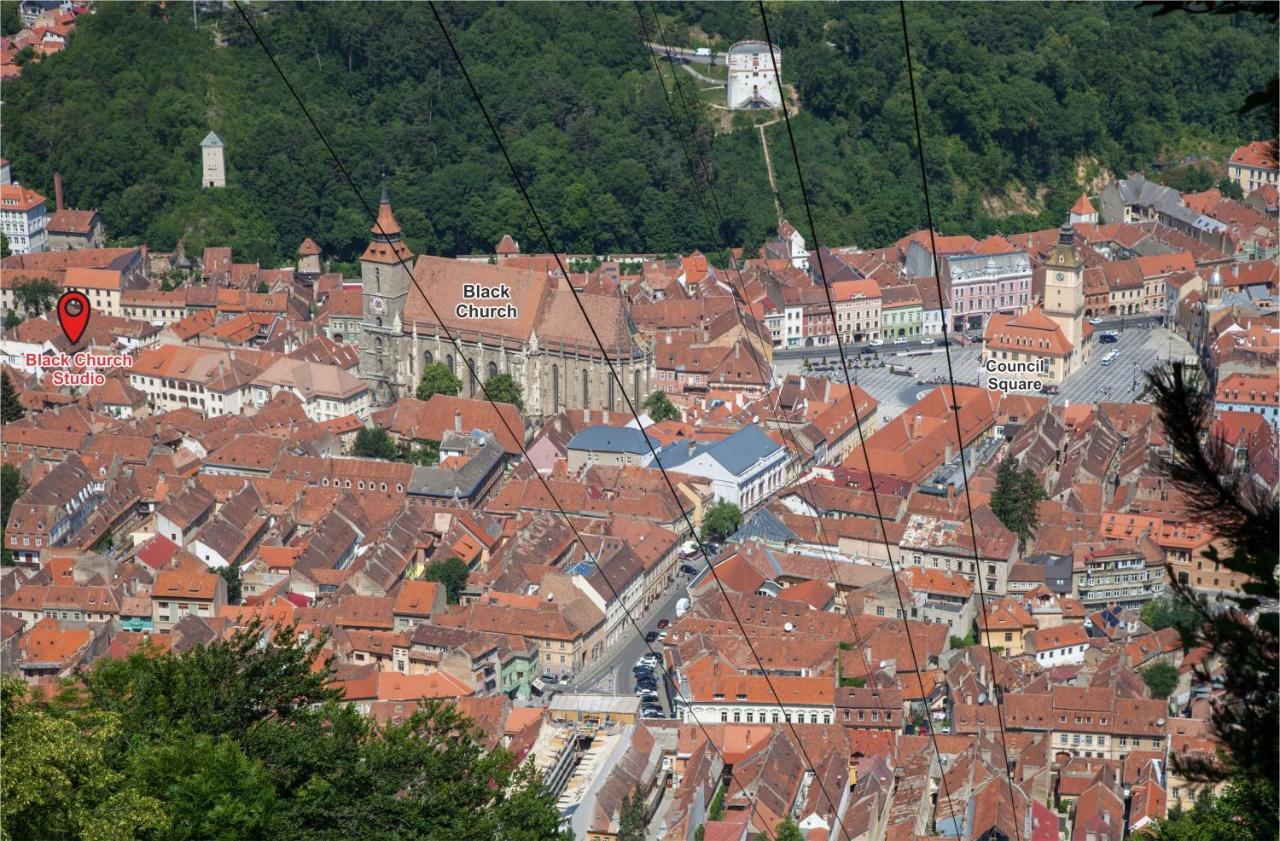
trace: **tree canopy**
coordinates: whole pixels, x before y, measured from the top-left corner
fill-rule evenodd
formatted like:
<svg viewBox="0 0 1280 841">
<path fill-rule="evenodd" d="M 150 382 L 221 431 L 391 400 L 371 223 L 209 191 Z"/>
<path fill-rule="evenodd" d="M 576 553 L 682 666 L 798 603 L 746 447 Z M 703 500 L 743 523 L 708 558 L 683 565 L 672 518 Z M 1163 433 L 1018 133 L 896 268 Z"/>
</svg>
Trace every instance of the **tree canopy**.
<svg viewBox="0 0 1280 841">
<path fill-rule="evenodd" d="M 390 436 L 386 429 L 378 427 L 360 429 L 352 447 L 352 454 L 356 456 L 389 460 L 399 460 L 402 453 Z"/>
<path fill-rule="evenodd" d="M 736 504 L 723 499 L 717 499 L 704 513 L 701 531 L 702 538 L 722 540 L 736 532 L 742 522 L 742 512 Z"/>
<path fill-rule="evenodd" d="M 444 394 L 448 396 L 457 396 L 461 388 L 461 382 L 444 363 L 433 363 L 424 367 L 415 395 L 418 400 L 429 400 L 434 394 Z"/>
<path fill-rule="evenodd" d="M 0 423 L 7 424 L 25 417 L 25 411 L 21 404 L 16 390 L 7 370 L 0 372 Z"/>
<path fill-rule="evenodd" d="M 7 526 L 10 512 L 13 504 L 26 490 L 26 482 L 18 468 L 11 464 L 2 464 L 0 468 L 0 547 L 0 562 L 7 564 L 12 564 L 12 554 L 3 541 L 4 530 Z"/>
<path fill-rule="evenodd" d="M 5 837 L 55 839 L 124 837 L 334 839 L 352 837 L 454 839 L 508 838 L 523 841 L 559 838 L 559 814 L 533 770 L 502 750 L 484 751 L 472 723 L 449 705 L 427 701 L 401 725 L 381 725 L 339 701 L 338 693 L 327 686 L 333 675 L 318 660 L 322 640 L 298 641 L 289 627 L 270 633 L 256 623 L 233 637 L 175 655 L 146 648 L 125 660 L 102 662 L 84 674 L 85 690 L 69 690 L 49 703 L 30 696 L 21 681 L 3 679 L 5 758 L 3 828 Z"/>
<path fill-rule="evenodd" d="M 357 259 L 371 224 L 234 8 L 202 10 L 200 31 L 193 31 L 189 13 L 174 6 L 110 3 L 81 18 L 64 54 L 33 65 L 6 85 L 7 156 L 24 183 L 49 194 L 55 168 L 62 172 L 70 205 L 102 210 L 114 241 L 196 253 L 207 244 L 232 245 L 238 259 L 287 262 L 307 235 L 339 261 Z M 908 13 L 935 216 L 944 232 L 984 233 L 1058 224 L 1086 180 L 1103 173 L 1121 174 L 1192 153 L 1220 158 L 1236 144 L 1275 134 L 1269 114 L 1238 107 L 1274 76 L 1275 25 L 1259 15 L 1157 15 L 1134 4 L 916 4 Z M 728 245 L 754 247 L 773 234 L 777 222 L 753 117 L 696 106 L 697 139 L 725 215 L 723 229 L 709 231 L 631 4 L 447 4 L 441 12 L 556 244 L 571 253 L 717 251 Z M 540 239 L 427 7 L 413 4 L 275 4 L 249 7 L 264 38 L 371 204 L 386 173 L 399 220 L 415 253 L 488 253 L 505 232 L 525 243 Z M 881 246 L 924 224 L 898 9 L 892 4 L 787 3 L 771 6 L 770 24 L 783 54 L 783 78 L 798 94 L 801 109 L 793 122 L 822 242 Z M 663 4 L 663 35 L 673 44 L 713 43 L 716 48 L 762 33 L 755 3 Z M 212 129 L 226 142 L 227 189 L 199 189 L 200 141 Z M 784 214 L 803 212 L 794 170 L 774 160 Z M 785 125 L 767 128 L 773 154 L 785 155 Z M 690 103 L 704 102 L 692 77 L 676 74 Z"/>
<path fill-rule="evenodd" d="M 654 391 L 644 400 L 643 409 L 656 424 L 665 420 L 681 420 L 681 411 L 676 407 L 665 393 L 661 391 Z"/>
<path fill-rule="evenodd" d="M 440 583 L 446 588 L 448 603 L 457 604 L 461 593 L 465 588 L 470 571 L 468 565 L 459 556 L 451 556 L 447 558 L 433 561 L 427 566 L 423 576 L 426 580 Z"/>
<path fill-rule="evenodd" d="M 1006 455 L 998 467 L 995 487 L 990 503 L 992 511 L 1005 527 L 1017 535 L 1022 545 L 1034 535 L 1038 524 L 1037 505 L 1048 497 L 1034 470 L 1029 467 L 1020 467 L 1012 456 Z"/>
<path fill-rule="evenodd" d="M 484 390 L 490 400 L 501 403 L 508 403 L 523 411 L 524 406 L 522 398 L 522 391 L 520 386 L 510 374 L 499 374 L 489 379 L 485 384 Z"/>
<path fill-rule="evenodd" d="M 1154 698 L 1164 699 L 1169 697 L 1176 687 L 1179 677 L 1178 670 L 1172 665 L 1162 662 L 1157 662 L 1143 669 L 1140 673 L 1144 681 Z"/>
</svg>

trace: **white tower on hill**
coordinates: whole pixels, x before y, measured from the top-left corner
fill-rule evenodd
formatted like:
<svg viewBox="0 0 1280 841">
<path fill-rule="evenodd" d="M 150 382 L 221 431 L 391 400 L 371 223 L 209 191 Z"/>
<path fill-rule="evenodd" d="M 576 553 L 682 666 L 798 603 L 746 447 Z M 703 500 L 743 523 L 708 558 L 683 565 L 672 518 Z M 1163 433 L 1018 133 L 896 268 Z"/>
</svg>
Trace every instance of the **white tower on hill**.
<svg viewBox="0 0 1280 841">
<path fill-rule="evenodd" d="M 211 131 L 204 139 L 201 144 L 202 152 L 202 188 L 225 188 L 226 184 L 224 152 L 225 144 L 217 134 Z"/>
</svg>

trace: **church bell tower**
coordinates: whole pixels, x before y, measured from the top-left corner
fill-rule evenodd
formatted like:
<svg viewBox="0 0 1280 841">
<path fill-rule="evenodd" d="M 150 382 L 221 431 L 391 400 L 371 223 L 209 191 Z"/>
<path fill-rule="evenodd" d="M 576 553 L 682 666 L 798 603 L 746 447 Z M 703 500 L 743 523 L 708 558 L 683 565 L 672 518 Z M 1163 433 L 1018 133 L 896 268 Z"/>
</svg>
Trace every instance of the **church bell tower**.
<svg viewBox="0 0 1280 841">
<path fill-rule="evenodd" d="M 359 370 L 361 378 L 372 380 L 375 400 L 380 403 L 388 403 L 395 399 L 394 392 L 398 362 L 398 344 L 403 308 L 412 281 L 410 272 L 413 255 L 402 239 L 402 231 L 392 212 L 386 187 L 384 183 L 376 222 L 371 230 L 371 240 L 361 258 L 361 272 L 363 307 Z"/>
</svg>

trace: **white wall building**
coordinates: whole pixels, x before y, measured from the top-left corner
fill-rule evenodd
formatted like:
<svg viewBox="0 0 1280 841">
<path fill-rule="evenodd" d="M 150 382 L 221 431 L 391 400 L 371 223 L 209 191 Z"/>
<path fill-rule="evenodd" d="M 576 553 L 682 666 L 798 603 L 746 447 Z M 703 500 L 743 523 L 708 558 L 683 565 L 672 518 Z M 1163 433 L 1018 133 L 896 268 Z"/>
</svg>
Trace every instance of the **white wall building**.
<svg viewBox="0 0 1280 841">
<path fill-rule="evenodd" d="M 658 460 L 664 468 L 710 480 L 716 498 L 732 502 L 744 511 L 758 504 L 784 484 L 787 464 L 786 449 L 754 426 L 746 426 L 729 437 L 713 443 L 676 442 L 658 451 Z"/>
<path fill-rule="evenodd" d="M 733 45 L 728 52 L 728 106 L 732 109 L 759 108 L 781 108 L 782 97 L 775 68 L 775 62 L 778 74 L 781 69 L 781 52 L 775 48 L 771 59 L 768 44 L 760 41 L 742 41 Z"/>
<path fill-rule="evenodd" d="M 226 145 L 217 134 L 211 131 L 204 139 L 201 144 L 202 154 L 202 171 L 201 180 L 203 188 L 225 188 L 226 182 L 224 150 Z"/>
</svg>

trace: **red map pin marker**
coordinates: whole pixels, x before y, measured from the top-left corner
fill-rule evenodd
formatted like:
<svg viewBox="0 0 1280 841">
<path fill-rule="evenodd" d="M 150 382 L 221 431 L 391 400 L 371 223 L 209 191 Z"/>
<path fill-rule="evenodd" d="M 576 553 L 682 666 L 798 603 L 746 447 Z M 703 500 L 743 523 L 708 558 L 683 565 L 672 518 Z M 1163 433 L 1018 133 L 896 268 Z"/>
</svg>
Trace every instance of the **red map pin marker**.
<svg viewBox="0 0 1280 841">
<path fill-rule="evenodd" d="M 57 310 L 59 323 L 65 335 L 72 344 L 77 343 L 86 330 L 91 311 L 89 300 L 82 292 L 72 290 L 63 294 L 58 301 Z"/>
</svg>

